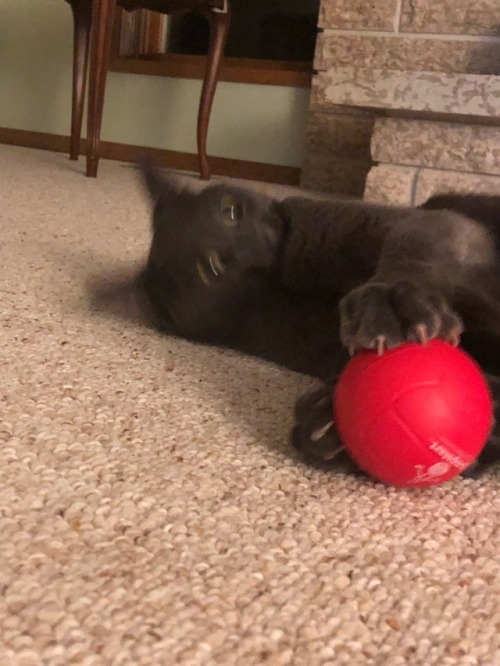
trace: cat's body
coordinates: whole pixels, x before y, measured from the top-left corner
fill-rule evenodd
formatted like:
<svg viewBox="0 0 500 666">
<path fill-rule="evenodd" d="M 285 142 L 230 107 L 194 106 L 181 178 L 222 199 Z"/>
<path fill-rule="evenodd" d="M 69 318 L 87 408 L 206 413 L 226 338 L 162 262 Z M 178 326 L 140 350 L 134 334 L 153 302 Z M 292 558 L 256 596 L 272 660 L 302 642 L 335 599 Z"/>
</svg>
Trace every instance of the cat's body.
<svg viewBox="0 0 500 666">
<path fill-rule="evenodd" d="M 297 198 L 275 201 L 225 185 L 212 186 L 198 193 L 181 191 L 148 167 L 144 174 L 155 205 L 152 244 L 148 262 L 138 281 L 159 326 L 175 334 L 211 344 L 227 346 L 320 378 L 324 383 L 319 390 L 298 401 L 293 442 L 300 450 L 327 460 L 339 447 L 331 417 L 331 391 L 336 376 L 352 353 L 361 348 L 387 349 L 409 339 L 423 342 L 438 336 L 457 343 L 462 333 L 462 345 L 480 361 L 495 394 L 500 393 L 495 375 L 500 374 L 500 224 L 500 197 L 436 197 L 420 209 L 374 206 L 358 201 L 337 201 Z M 498 451 L 495 432 L 482 457 L 486 463 L 496 459 Z"/>
</svg>

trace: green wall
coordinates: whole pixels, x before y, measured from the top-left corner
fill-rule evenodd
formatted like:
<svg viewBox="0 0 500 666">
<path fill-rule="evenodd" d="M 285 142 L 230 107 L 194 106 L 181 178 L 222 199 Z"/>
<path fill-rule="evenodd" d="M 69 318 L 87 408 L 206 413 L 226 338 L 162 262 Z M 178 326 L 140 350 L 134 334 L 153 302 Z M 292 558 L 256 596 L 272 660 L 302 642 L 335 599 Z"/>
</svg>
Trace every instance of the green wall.
<svg viewBox="0 0 500 666">
<path fill-rule="evenodd" d="M 64 0 L 0 0 L 0 127 L 4 127 L 69 135 L 72 50 L 72 21 L 70 7 Z M 217 90 L 211 122 L 208 146 L 210 155 L 296 167 L 301 167 L 303 141 L 309 101 L 309 91 L 301 88 L 239 84 L 221 82 Z M 102 138 L 109 141 L 157 147 L 192 153 L 196 152 L 195 129 L 201 82 L 193 80 L 143 76 L 110 72 L 107 83 Z"/>
</svg>

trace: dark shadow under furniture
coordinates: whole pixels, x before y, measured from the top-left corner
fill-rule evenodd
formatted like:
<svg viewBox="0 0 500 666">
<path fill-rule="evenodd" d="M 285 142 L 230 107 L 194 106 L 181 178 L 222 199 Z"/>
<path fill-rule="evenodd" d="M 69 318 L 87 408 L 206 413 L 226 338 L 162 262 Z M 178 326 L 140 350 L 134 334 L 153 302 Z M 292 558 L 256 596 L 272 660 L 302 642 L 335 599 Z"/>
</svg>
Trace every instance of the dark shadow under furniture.
<svg viewBox="0 0 500 666">
<path fill-rule="evenodd" d="M 89 87 L 87 117 L 87 127 L 86 176 L 96 177 L 97 173 L 105 87 L 111 49 L 115 10 L 117 6 L 127 11 L 147 9 L 166 14 L 191 11 L 203 14 L 208 19 L 210 26 L 210 42 L 198 113 L 197 134 L 198 159 L 201 179 L 210 179 L 210 171 L 206 151 L 208 127 L 220 67 L 230 23 L 230 13 L 229 0 L 65 0 L 71 5 L 74 23 L 74 43 L 70 159 L 78 160 L 84 106 L 87 71 L 89 61 Z"/>
</svg>

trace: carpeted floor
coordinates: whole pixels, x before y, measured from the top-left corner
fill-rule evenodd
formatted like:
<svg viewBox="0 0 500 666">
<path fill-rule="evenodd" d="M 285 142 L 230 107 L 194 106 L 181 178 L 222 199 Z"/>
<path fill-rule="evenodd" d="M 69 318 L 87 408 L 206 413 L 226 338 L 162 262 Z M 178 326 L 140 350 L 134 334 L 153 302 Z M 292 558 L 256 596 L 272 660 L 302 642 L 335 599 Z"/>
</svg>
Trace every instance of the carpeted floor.
<svg viewBox="0 0 500 666">
<path fill-rule="evenodd" d="M 136 324 L 88 308 L 85 284 L 102 273 L 130 271 L 144 256 L 148 243 L 149 210 L 131 167 L 103 161 L 97 181 L 82 177 L 83 164 L 70 163 L 64 155 L 0 146 L 1 335 L 0 429 L 0 666 L 171 666 L 310 666 L 500 665 L 500 477 L 494 474 L 478 482 L 457 480 L 441 487 L 420 491 L 393 490 L 364 480 L 305 467 L 286 446 L 293 401 L 310 380 L 234 354 L 163 337 Z"/>
</svg>

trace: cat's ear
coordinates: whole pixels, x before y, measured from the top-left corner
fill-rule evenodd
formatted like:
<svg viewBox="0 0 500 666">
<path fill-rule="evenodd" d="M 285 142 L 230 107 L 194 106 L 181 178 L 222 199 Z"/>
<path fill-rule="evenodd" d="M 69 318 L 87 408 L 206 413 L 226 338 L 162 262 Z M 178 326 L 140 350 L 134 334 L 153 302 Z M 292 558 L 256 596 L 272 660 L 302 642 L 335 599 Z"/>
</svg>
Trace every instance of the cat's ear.
<svg viewBox="0 0 500 666">
<path fill-rule="evenodd" d="M 157 167 L 155 167 L 149 158 L 143 158 L 138 163 L 138 168 L 142 176 L 143 182 L 153 201 L 155 204 L 164 194 L 171 192 L 173 188 L 172 184 Z"/>
</svg>

